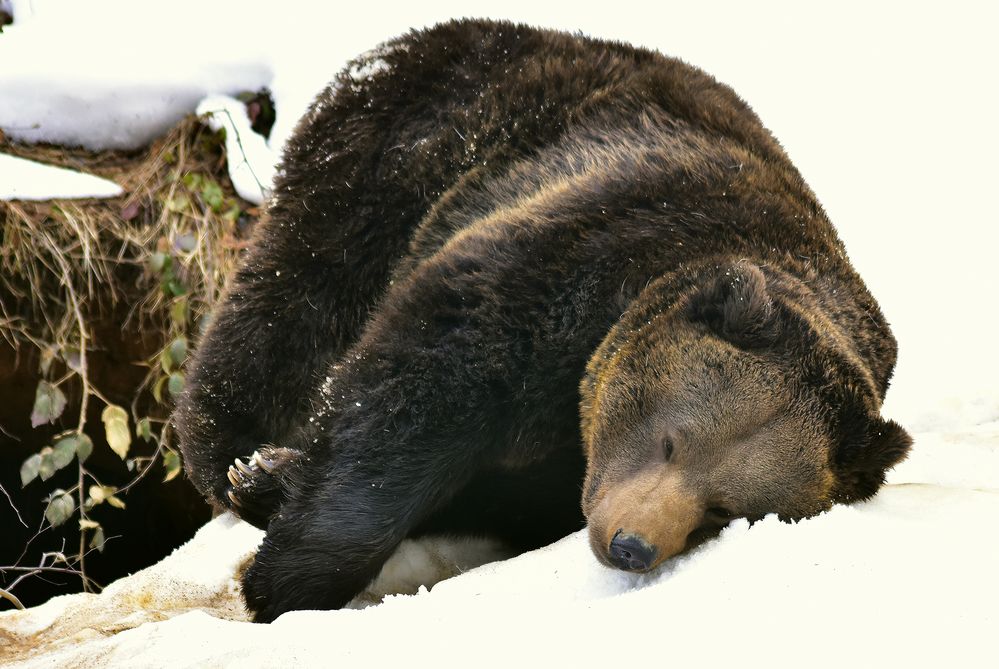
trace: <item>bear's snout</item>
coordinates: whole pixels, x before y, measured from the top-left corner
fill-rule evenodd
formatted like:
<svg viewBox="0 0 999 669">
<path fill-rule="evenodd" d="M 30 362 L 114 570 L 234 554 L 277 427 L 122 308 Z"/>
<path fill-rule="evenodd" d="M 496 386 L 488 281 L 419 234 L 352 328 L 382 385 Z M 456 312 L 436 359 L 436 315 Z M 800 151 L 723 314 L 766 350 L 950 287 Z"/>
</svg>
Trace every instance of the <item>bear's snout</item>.
<svg viewBox="0 0 999 669">
<path fill-rule="evenodd" d="M 687 546 L 690 535 L 701 526 L 704 518 L 704 507 L 697 494 L 686 485 L 676 471 L 665 467 L 649 468 L 624 480 L 606 481 L 597 497 L 599 501 L 587 512 L 591 546 L 598 559 L 610 566 L 627 571 L 644 572 L 653 569 L 665 560 L 684 551 Z"/>
<path fill-rule="evenodd" d="M 622 529 L 618 529 L 609 545 L 609 557 L 614 566 L 627 571 L 643 572 L 648 570 L 656 560 L 657 549 L 640 536 L 633 534 L 625 534 Z"/>
</svg>

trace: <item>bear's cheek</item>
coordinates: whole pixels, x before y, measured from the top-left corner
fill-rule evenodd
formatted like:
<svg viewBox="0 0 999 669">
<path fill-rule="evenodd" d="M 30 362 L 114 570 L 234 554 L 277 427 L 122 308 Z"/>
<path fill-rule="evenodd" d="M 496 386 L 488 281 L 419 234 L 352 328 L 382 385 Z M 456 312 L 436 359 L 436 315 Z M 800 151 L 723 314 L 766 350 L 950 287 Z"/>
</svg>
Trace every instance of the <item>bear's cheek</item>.
<svg viewBox="0 0 999 669">
<path fill-rule="evenodd" d="M 665 467 L 648 467 L 624 480 L 604 483 L 596 494 L 588 516 L 589 538 L 592 550 L 600 561 L 610 566 L 637 571 L 646 571 L 655 567 L 663 561 L 682 552 L 686 547 L 689 536 L 700 527 L 704 515 L 703 504 L 698 495 L 687 486 L 677 472 Z M 647 553 L 644 565 L 630 568 L 621 564 L 619 544 L 623 538 L 642 546 Z"/>
</svg>

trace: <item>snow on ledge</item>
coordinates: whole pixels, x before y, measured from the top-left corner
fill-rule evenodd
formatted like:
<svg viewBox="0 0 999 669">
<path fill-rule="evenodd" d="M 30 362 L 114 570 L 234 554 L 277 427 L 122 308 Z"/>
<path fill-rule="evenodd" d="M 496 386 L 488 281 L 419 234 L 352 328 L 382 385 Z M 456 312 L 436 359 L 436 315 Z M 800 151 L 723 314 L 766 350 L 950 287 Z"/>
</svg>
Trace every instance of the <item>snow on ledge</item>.
<svg viewBox="0 0 999 669">
<path fill-rule="evenodd" d="M 69 169 L 58 167 L 0 153 L 0 200 L 39 200 L 85 198 L 105 198 L 121 196 L 123 189 L 117 184 L 108 180 Z"/>
<path fill-rule="evenodd" d="M 146 145 L 192 111 L 200 100 L 212 92 L 234 93 L 266 87 L 273 75 L 257 31 L 244 37 L 233 17 L 241 14 L 234 3 L 196 2 L 189 0 L 171 3 L 168 9 L 153 13 L 148 3 L 123 0 L 99 3 L 34 1 L 16 3 L 14 24 L 5 28 L 0 45 L 0 126 L 8 137 L 21 141 L 77 145 L 92 149 L 135 149 Z M 23 10 L 32 8 L 30 20 Z"/>
</svg>

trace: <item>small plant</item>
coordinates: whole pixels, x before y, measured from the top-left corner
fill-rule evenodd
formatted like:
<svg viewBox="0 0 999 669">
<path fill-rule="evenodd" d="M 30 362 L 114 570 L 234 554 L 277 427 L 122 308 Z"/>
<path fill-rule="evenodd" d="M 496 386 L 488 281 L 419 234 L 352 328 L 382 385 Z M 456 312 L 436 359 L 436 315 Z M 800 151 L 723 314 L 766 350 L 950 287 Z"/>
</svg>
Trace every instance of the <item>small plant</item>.
<svg viewBox="0 0 999 669">
<path fill-rule="evenodd" d="M 122 183 L 129 195 L 116 200 L 46 204 L 0 202 L 0 295 L 12 297 L 0 304 L 0 335 L 18 351 L 33 346 L 38 352 L 37 384 L 30 418 L 32 429 L 72 423 L 20 464 L 21 487 L 47 484 L 57 473 L 75 466 L 75 484 L 50 489 L 44 497 L 44 520 L 39 532 L 77 521 L 79 541 L 75 549 L 45 552 L 36 566 L 0 565 L 0 575 L 6 579 L 0 595 L 19 607 L 13 588 L 28 576 L 49 572 L 76 573 L 85 592 L 100 587 L 87 576 L 86 561 L 92 551 L 104 552 L 110 536 L 107 528 L 90 513 L 98 507 L 126 510 L 128 492 L 159 463 L 163 466 L 165 483 L 181 474 L 181 457 L 171 444 L 169 415 L 175 397 L 182 392 L 190 339 L 206 323 L 207 315 L 244 245 L 239 227 L 246 224 L 248 205 L 235 197 L 226 177 L 220 137 L 188 118 L 138 160 L 126 161 L 119 174 L 106 174 Z M 160 345 L 146 358 L 134 362 L 148 369 L 127 407 L 108 398 L 93 382 L 90 365 L 93 352 L 105 347 L 94 329 L 94 321 L 119 313 L 126 314 L 119 327 L 153 335 Z M 123 480 L 102 480 L 88 463 L 96 448 L 106 444 L 129 472 Z M 87 415 L 95 401 L 102 405 L 100 426 L 87 423 Z M 97 154 L 96 160 L 115 161 L 109 154 Z M 17 154 L 17 147 L 4 147 L 5 151 Z M 5 574 L 18 574 L 11 583 Z"/>
</svg>

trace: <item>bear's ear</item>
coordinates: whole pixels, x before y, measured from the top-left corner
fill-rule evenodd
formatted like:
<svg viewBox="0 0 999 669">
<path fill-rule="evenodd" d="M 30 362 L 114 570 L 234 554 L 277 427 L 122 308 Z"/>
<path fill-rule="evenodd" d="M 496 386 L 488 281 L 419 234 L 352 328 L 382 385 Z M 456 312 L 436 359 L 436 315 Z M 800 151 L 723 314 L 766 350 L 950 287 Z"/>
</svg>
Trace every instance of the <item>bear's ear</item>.
<svg viewBox="0 0 999 669">
<path fill-rule="evenodd" d="M 688 308 L 688 315 L 692 321 L 704 323 L 719 336 L 738 345 L 764 345 L 776 339 L 778 321 L 776 308 L 767 287 L 766 279 L 760 268 L 751 263 L 743 261 L 724 269 L 697 292 L 692 298 Z"/>
<path fill-rule="evenodd" d="M 890 420 L 886 421 L 878 417 L 871 421 L 866 433 L 860 439 L 847 444 L 842 444 L 835 454 L 834 464 L 838 481 L 837 501 L 850 502 L 866 499 L 873 496 L 884 482 L 886 471 L 906 458 L 912 444 L 912 437 L 897 423 Z"/>
</svg>

